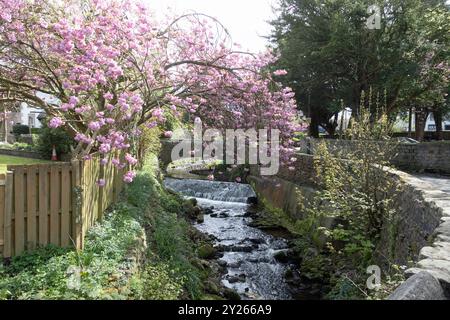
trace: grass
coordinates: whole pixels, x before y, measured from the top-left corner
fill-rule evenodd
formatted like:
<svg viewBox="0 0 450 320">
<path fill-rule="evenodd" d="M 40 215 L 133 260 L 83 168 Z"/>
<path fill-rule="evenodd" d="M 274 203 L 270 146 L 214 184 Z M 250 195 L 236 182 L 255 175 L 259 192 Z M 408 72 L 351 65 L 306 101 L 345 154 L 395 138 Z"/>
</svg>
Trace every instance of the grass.
<svg viewBox="0 0 450 320">
<path fill-rule="evenodd" d="M 31 158 L 18 157 L 14 156 L 4 155 L 0 155 L 0 173 L 2 173 L 6 171 L 7 164 L 8 165 L 28 165 L 44 163 L 50 163 L 50 161 Z"/>
</svg>

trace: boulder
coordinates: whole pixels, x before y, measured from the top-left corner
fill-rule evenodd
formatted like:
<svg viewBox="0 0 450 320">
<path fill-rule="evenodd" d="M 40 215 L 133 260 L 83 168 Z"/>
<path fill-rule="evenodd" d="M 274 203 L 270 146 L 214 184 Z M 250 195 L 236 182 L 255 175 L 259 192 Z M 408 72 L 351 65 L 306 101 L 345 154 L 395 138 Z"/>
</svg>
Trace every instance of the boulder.
<svg viewBox="0 0 450 320">
<path fill-rule="evenodd" d="M 408 279 L 393 292 L 388 298 L 388 300 L 447 300 L 443 289 L 441 285 L 437 279 L 427 271 L 421 271 Z"/>
<path fill-rule="evenodd" d="M 275 253 L 274 256 L 275 260 L 281 263 L 287 263 L 289 262 L 289 258 L 288 254 L 286 250 L 285 250 Z"/>
<path fill-rule="evenodd" d="M 197 223 L 202 224 L 200 223 L 204 223 L 204 215 L 202 214 L 198 214 L 200 215 L 197 215 L 196 219 Z"/>
<path fill-rule="evenodd" d="M 441 260 L 450 261 L 450 243 L 442 242 L 435 242 L 432 247 L 425 247 L 421 249 L 419 257 L 420 260 L 427 259 Z"/>
<path fill-rule="evenodd" d="M 234 290 L 227 288 L 225 288 L 223 293 L 224 297 L 229 300 L 235 301 L 237 300 L 241 300 L 241 298 L 239 294 Z"/>
<path fill-rule="evenodd" d="M 196 198 L 191 198 L 187 201 L 191 204 L 193 205 L 191 206 L 195 206 L 193 207 L 197 206 L 198 202 Z"/>
<path fill-rule="evenodd" d="M 199 258 L 204 259 L 213 259 L 216 253 L 216 250 L 212 245 L 208 244 L 204 244 L 199 247 L 197 253 Z"/>
</svg>

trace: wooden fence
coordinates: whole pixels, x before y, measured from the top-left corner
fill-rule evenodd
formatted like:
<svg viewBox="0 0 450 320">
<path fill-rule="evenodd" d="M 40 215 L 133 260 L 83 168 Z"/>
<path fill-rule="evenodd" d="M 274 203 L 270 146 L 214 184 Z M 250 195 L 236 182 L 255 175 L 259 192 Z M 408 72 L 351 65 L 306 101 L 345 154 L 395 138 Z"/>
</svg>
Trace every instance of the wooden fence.
<svg viewBox="0 0 450 320">
<path fill-rule="evenodd" d="M 119 169 L 112 165 L 110 161 L 104 166 L 100 164 L 100 155 L 94 155 L 91 160 L 75 161 L 67 163 L 59 163 L 32 165 L 8 166 L 6 174 L 0 174 L 0 253 L 5 257 L 11 257 L 40 246 L 51 244 L 63 247 L 74 246 L 79 249 L 83 249 L 85 232 L 97 221 L 102 218 L 104 210 L 116 201 L 123 186 L 122 178 L 124 173 L 124 169 Z M 103 188 L 97 185 L 98 179 L 105 179 L 106 184 Z"/>
</svg>

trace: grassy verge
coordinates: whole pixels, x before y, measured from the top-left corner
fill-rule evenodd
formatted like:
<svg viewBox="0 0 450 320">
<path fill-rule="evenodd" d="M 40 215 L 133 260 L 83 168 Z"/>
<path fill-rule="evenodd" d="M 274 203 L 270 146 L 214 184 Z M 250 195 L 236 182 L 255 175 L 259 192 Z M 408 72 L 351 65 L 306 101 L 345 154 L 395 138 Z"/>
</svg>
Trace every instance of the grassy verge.
<svg viewBox="0 0 450 320">
<path fill-rule="evenodd" d="M 0 155 L 0 173 L 2 173 L 6 172 L 6 169 L 7 165 L 29 165 L 33 164 L 50 163 L 50 161 L 43 160 L 37 159 L 20 157 L 5 155 Z"/>
<path fill-rule="evenodd" d="M 133 183 L 127 187 L 120 202 L 106 214 L 104 220 L 89 230 L 84 251 L 79 252 L 69 249 L 63 249 L 50 246 L 13 258 L 9 263 L 0 264 L 0 299 L 176 299 L 180 298 L 197 299 L 204 297 L 203 283 L 211 276 L 211 268 L 203 261 L 197 258 L 196 251 L 199 236 L 181 214 L 185 203 L 177 196 L 169 193 L 163 188 L 155 177 L 151 166 L 147 166 L 138 175 Z M 142 249 L 145 260 L 141 262 L 133 253 Z"/>
</svg>

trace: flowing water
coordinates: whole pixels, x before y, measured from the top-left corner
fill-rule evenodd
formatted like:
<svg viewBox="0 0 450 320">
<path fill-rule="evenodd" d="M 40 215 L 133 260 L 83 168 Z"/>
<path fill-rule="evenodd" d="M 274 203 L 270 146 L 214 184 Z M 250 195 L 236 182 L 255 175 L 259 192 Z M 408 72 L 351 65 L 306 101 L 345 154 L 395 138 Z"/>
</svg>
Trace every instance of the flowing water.
<svg viewBox="0 0 450 320">
<path fill-rule="evenodd" d="M 249 225 L 252 220 L 247 213 L 249 208 L 247 202 L 248 198 L 257 196 L 249 185 L 233 183 L 196 180 L 187 180 L 165 179 L 166 187 L 187 197 L 195 197 L 202 208 L 211 208 L 203 223 L 194 225 L 199 231 L 213 236 L 216 240 L 215 246 L 220 247 L 225 251 L 221 260 L 226 263 L 227 273 L 222 280 L 224 285 L 237 291 L 243 299 L 292 299 L 289 288 L 284 279 L 284 275 L 286 271 L 286 266 L 277 262 L 274 258 L 274 254 L 288 248 L 285 239 L 277 238 Z"/>
</svg>

